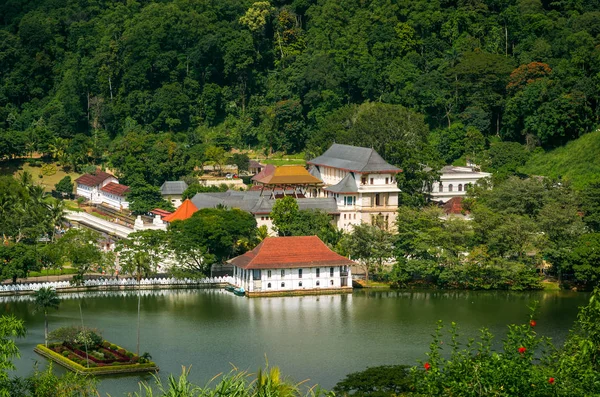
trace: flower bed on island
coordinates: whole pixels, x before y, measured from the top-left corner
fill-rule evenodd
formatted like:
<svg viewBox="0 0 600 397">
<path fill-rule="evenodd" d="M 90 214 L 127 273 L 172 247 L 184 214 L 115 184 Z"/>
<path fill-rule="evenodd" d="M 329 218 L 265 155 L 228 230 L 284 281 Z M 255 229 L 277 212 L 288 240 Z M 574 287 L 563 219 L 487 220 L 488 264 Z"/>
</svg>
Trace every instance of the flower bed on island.
<svg viewBox="0 0 600 397">
<path fill-rule="evenodd" d="M 80 374 L 110 374 L 159 371 L 157 365 L 151 361 L 148 353 L 139 356 L 121 347 L 104 340 L 94 331 L 80 331 L 73 327 L 56 330 L 61 336 L 68 335 L 62 341 L 51 343 L 46 347 L 42 344 L 37 345 L 34 351 L 68 369 Z"/>
</svg>

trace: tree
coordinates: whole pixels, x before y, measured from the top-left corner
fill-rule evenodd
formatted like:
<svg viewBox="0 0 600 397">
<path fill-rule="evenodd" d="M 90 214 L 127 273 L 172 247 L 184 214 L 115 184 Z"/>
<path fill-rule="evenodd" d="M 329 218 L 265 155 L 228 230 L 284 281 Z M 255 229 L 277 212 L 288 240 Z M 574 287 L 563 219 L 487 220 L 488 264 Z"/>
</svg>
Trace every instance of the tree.
<svg viewBox="0 0 600 397">
<path fill-rule="evenodd" d="M 136 215 L 146 214 L 154 209 L 158 208 L 170 211 L 174 211 L 173 205 L 162 197 L 159 188 L 148 184 L 142 181 L 137 180 L 130 186 L 130 190 L 127 194 L 127 199 L 129 203 L 129 209 Z"/>
<path fill-rule="evenodd" d="M 198 274 L 207 274 L 212 264 L 221 262 L 233 256 L 244 253 L 246 249 L 254 246 L 257 231 L 256 222 L 253 215 L 238 209 L 214 208 L 216 209 L 202 209 L 198 211 L 189 219 L 182 221 L 176 221 L 170 224 L 168 231 L 169 247 L 173 252 L 180 268 Z"/>
<path fill-rule="evenodd" d="M 34 304 L 37 310 L 43 311 L 44 315 L 44 322 L 45 342 L 46 348 L 48 345 L 48 309 L 58 309 L 60 302 L 58 295 L 55 289 L 51 287 L 42 287 L 33 294 L 34 300 Z"/>
<path fill-rule="evenodd" d="M 73 190 L 74 186 L 69 175 L 67 175 L 58 182 L 55 186 L 55 190 L 63 195 L 65 195 L 69 196 L 73 194 Z"/>
<path fill-rule="evenodd" d="M 299 208 L 295 199 L 289 195 L 284 198 L 277 200 L 273 206 L 271 213 L 271 216 L 273 220 L 273 224 L 276 231 L 280 236 L 292 236 L 295 225 L 295 221 L 297 220 Z"/>
<path fill-rule="evenodd" d="M 18 319 L 12 315 L 8 316 L 4 315 L 0 317 L 0 384 L 6 383 L 8 377 L 7 370 L 14 370 L 15 368 L 11 360 L 14 357 L 19 358 L 20 356 L 18 347 L 12 338 L 24 336 L 26 332 L 23 320 Z M 5 397 L 11 397 L 10 390 L 0 388 L 0 396 Z"/>
<path fill-rule="evenodd" d="M 78 285 L 82 283 L 84 274 L 94 267 L 93 266 L 101 261 L 102 255 L 98 247 L 98 241 L 100 237 L 98 233 L 88 229 L 76 229 L 72 228 L 64 234 L 58 243 L 61 247 L 62 251 L 65 255 L 66 259 L 70 261 L 73 267 L 77 272 L 72 281 Z"/>
<path fill-rule="evenodd" d="M 583 220 L 587 227 L 594 232 L 600 232 L 600 182 L 593 182 L 586 185 L 582 190 L 580 194 L 581 206 L 583 213 Z"/>
<path fill-rule="evenodd" d="M 34 246 L 19 242 L 20 243 L 5 245 L 0 245 L 0 258 L 3 260 L 0 268 L 0 277 L 3 279 L 12 279 L 13 284 L 16 283 L 17 279 L 27 277 L 28 272 L 32 270 L 38 270 L 38 265 L 36 255 L 36 250 Z"/>
<path fill-rule="evenodd" d="M 248 171 L 249 167 L 249 160 L 250 162 L 249 156 L 245 153 L 235 153 L 231 156 L 230 161 L 230 163 L 237 166 L 238 170 L 238 172 Z"/>
<path fill-rule="evenodd" d="M 116 250 L 119 254 L 119 263 L 121 268 L 124 273 L 129 274 L 138 280 L 142 277 L 146 277 L 159 271 L 167 258 L 167 232 L 160 230 L 147 230 L 145 231 L 138 231 L 130 234 L 127 239 L 122 239 L 118 241 Z"/>
<path fill-rule="evenodd" d="M 600 233 L 583 234 L 576 242 L 570 254 L 570 262 L 577 281 L 583 284 L 586 288 L 590 289 L 596 286 L 600 283 Z"/>
<path fill-rule="evenodd" d="M 393 235 L 388 231 L 378 226 L 363 223 L 359 225 L 353 225 L 353 229 L 351 233 L 343 236 L 340 242 L 342 252 L 350 257 L 350 259 L 358 261 L 362 266 L 365 271 L 367 284 L 369 281 L 369 273 L 380 274 L 383 270 L 383 266 L 386 261 L 392 257 L 393 241 Z"/>
</svg>

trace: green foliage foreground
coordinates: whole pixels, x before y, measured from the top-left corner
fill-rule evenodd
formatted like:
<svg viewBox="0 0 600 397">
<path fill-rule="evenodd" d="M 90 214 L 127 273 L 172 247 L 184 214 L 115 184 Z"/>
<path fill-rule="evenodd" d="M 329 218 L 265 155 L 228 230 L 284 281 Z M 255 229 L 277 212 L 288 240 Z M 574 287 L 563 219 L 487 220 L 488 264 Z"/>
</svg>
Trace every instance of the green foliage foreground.
<svg viewBox="0 0 600 397">
<path fill-rule="evenodd" d="M 526 324 L 509 326 L 501 347 L 497 347 L 492 334 L 484 327 L 478 340 L 471 339 L 464 345 L 454 322 L 450 328 L 449 340 L 443 340 L 443 324 L 439 323 L 427 354 L 427 361 L 409 370 L 400 365 L 370 368 L 363 372 L 351 374 L 335 386 L 334 391 L 342 395 L 365 396 L 544 396 L 592 396 L 600 394 L 600 290 L 595 289 L 587 306 L 581 308 L 574 326 L 562 347 L 555 347 L 548 338 L 539 336 L 536 331 L 535 309 Z M 334 396 L 331 392 L 324 391 L 317 386 L 311 388 L 281 377 L 278 367 L 267 367 L 254 375 L 234 368 L 230 373 L 216 375 L 205 387 L 195 385 L 188 380 L 189 370 L 184 367 L 180 377 L 170 375 L 165 383 L 156 377 L 156 388 L 142 382 L 138 391 L 128 395 L 132 397 L 195 397 L 204 396 L 275 397 Z M 48 372 L 38 373 L 27 379 L 9 379 L 4 371 L 0 380 L 0 395 L 32 396 L 87 396 L 90 389 L 90 378 L 68 376 L 58 379 Z M 14 337 L 23 335 L 22 322 L 11 317 L 2 316 L 0 320 L 0 367 L 3 371 L 11 366 L 11 360 L 18 352 L 11 348 L 5 349 Z M 35 382 L 45 378 L 52 380 L 46 389 L 34 388 Z"/>
</svg>

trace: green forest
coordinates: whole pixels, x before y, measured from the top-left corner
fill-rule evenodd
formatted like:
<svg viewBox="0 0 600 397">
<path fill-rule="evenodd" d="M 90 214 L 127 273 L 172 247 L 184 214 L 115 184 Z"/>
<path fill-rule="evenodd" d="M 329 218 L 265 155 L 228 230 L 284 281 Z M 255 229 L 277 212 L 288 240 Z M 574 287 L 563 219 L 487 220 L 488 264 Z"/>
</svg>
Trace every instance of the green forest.
<svg viewBox="0 0 600 397">
<path fill-rule="evenodd" d="M 600 3 L 593 0 L 371 0 L 280 0 L 255 2 L 234 0 L 113 1 L 103 0 L 5 0 L 0 5 L 0 159 L 40 152 L 80 171 L 87 165 L 111 165 L 128 184 L 155 185 L 187 175 L 207 158 L 207 147 L 256 149 L 268 155 L 273 152 L 318 154 L 333 141 L 374 146 L 391 162 L 405 167 L 409 180 L 415 164 L 463 163 L 467 157 L 500 174 L 515 172 L 533 152 L 558 147 L 596 128 L 600 115 Z M 505 169 L 507 152 L 513 159 Z"/>
</svg>

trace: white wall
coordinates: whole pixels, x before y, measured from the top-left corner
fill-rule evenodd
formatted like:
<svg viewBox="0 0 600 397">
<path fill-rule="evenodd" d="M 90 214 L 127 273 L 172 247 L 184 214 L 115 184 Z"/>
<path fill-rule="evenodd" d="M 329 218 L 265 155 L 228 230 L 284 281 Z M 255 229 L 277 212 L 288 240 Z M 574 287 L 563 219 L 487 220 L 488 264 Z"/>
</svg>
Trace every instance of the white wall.
<svg viewBox="0 0 600 397">
<path fill-rule="evenodd" d="M 268 270 L 261 270 L 261 280 L 253 280 L 253 270 L 246 270 L 234 266 L 234 281 L 237 286 L 240 286 L 250 292 L 262 292 L 285 291 L 312 289 L 340 288 L 342 277 L 340 273 L 340 266 L 302 268 L 302 277 L 299 276 L 299 268 L 274 269 Z M 345 277 L 347 286 L 351 286 L 351 273 L 349 267 L 345 267 L 348 273 Z M 331 268 L 333 268 L 333 276 L 331 276 Z M 317 269 L 319 269 L 319 275 L 317 278 Z M 282 276 L 282 270 L 285 274 Z"/>
<path fill-rule="evenodd" d="M 121 208 L 125 209 L 128 208 L 129 204 L 125 197 L 119 196 L 106 192 L 100 191 L 100 203 L 104 204 L 116 209 L 120 210 Z"/>
</svg>

